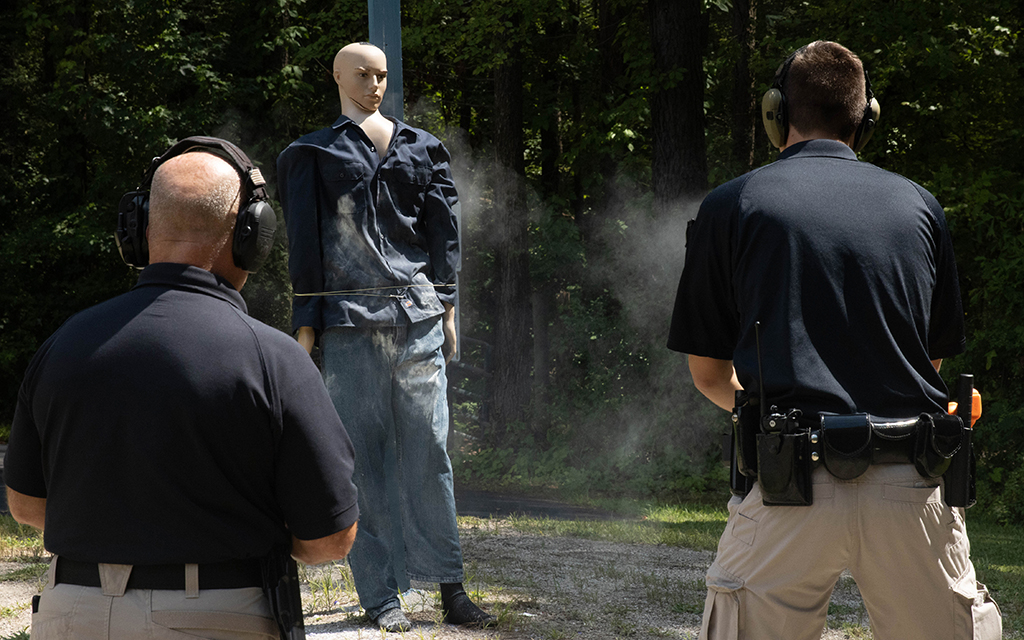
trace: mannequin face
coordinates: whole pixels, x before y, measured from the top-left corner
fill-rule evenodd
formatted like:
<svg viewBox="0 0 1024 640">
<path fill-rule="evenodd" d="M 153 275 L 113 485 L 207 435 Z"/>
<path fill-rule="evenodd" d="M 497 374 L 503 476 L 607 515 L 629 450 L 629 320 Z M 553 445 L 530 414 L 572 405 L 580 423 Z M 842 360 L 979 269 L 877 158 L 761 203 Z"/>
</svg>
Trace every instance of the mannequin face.
<svg viewBox="0 0 1024 640">
<path fill-rule="evenodd" d="M 380 105 L 387 86 L 387 62 L 384 52 L 374 46 L 355 43 L 342 48 L 337 55 L 334 62 L 334 78 L 338 84 L 344 111 L 344 105 L 346 100 L 365 113 L 375 113 Z"/>
</svg>

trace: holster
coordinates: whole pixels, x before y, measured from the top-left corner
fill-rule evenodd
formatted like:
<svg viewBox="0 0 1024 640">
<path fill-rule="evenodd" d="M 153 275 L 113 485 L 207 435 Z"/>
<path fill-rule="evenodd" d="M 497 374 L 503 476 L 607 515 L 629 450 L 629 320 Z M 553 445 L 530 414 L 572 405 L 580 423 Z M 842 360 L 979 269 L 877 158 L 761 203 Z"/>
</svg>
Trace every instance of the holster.
<svg viewBox="0 0 1024 640">
<path fill-rule="evenodd" d="M 813 465 L 810 455 L 811 443 L 810 429 L 801 427 L 798 421 L 801 413 L 797 410 L 781 413 L 774 410 L 762 418 L 761 432 L 756 434 L 757 471 L 763 504 L 767 506 L 809 506 L 813 502 L 811 476 Z"/>
<path fill-rule="evenodd" d="M 974 505 L 976 501 L 976 487 L 975 483 L 976 465 L 972 441 L 973 429 L 964 428 L 961 435 L 961 445 L 950 461 L 948 468 L 943 475 L 944 487 L 944 500 L 948 506 L 968 508 Z"/>
<path fill-rule="evenodd" d="M 273 550 L 263 561 L 263 589 L 269 601 L 272 612 L 279 628 L 281 640 L 305 640 L 301 595 L 296 561 L 291 557 L 289 548 L 281 547 Z"/>
<path fill-rule="evenodd" d="M 943 475 L 944 491 L 944 501 L 951 507 L 969 508 L 976 503 L 975 469 L 975 458 L 973 448 L 970 409 L 972 405 L 973 376 L 969 374 L 961 374 L 958 381 L 957 396 L 958 406 L 957 411 L 959 415 L 962 409 L 967 409 L 960 419 L 962 425 L 960 445 L 950 460 L 948 467 Z"/>
</svg>

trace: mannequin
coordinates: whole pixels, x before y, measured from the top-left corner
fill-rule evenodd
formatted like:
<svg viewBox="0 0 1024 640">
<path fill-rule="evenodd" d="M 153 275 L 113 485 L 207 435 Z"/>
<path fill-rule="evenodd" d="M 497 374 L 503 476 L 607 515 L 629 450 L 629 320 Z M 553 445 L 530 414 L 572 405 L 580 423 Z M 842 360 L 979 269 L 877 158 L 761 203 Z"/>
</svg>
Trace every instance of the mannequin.
<svg viewBox="0 0 1024 640">
<path fill-rule="evenodd" d="M 289 269 L 295 294 L 292 319 L 297 339 L 308 353 L 320 344 L 324 380 L 356 450 L 355 482 L 360 492 L 360 532 L 349 558 L 361 604 L 369 617 L 385 632 L 407 631 L 412 625 L 403 614 L 391 561 L 391 545 L 404 543 L 409 578 L 439 584 L 447 623 L 492 627 L 497 621 L 470 601 L 462 587 L 463 573 L 449 460 L 445 449 L 448 426 L 445 367 L 457 349 L 454 314 L 456 265 L 460 254 L 454 208 L 458 197 L 451 177 L 448 152 L 436 137 L 380 113 L 379 108 L 387 86 L 387 60 L 381 49 L 363 42 L 343 47 L 335 57 L 333 75 L 338 87 L 342 115 L 332 126 L 301 137 L 282 152 L 278 160 L 279 192 L 289 230 Z M 398 478 L 388 477 L 383 470 L 383 449 L 390 442 L 397 446 Z M 389 483 L 398 483 L 400 513 L 391 513 L 385 494 Z M 392 540 L 392 518 L 401 517 L 405 540 Z"/>
<path fill-rule="evenodd" d="M 375 46 L 364 43 L 352 43 L 342 48 L 336 55 L 333 67 L 333 76 L 338 86 L 342 113 L 358 125 L 372 142 L 381 159 L 385 157 L 394 129 L 394 124 L 378 111 L 387 86 L 387 62 L 384 52 Z M 443 303 L 445 308 L 443 320 L 445 339 L 444 349 L 446 362 L 450 361 L 457 351 L 457 334 L 455 323 L 454 305 Z M 302 346 L 311 354 L 316 336 L 311 326 L 299 327 L 297 338 Z"/>
</svg>

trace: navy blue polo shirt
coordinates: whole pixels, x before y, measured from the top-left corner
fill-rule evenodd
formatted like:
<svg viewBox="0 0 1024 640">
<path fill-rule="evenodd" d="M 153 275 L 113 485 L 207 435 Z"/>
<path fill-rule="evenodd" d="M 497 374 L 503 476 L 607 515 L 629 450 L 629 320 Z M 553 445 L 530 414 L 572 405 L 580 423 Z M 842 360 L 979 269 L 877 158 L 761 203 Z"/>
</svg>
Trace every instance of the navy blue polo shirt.
<svg viewBox="0 0 1024 640">
<path fill-rule="evenodd" d="M 301 539 L 319 539 L 353 525 L 358 515 L 351 444 L 315 366 L 302 348 L 285 334 L 249 317 L 240 294 L 225 280 L 197 267 L 166 263 L 147 266 L 132 291 L 74 315 L 36 352 L 21 387 L 4 468 L 5 483 L 17 492 L 46 499 L 45 546 L 51 552 L 80 561 L 133 564 L 202 563 L 265 556 L 273 545 L 290 541 L 290 533 Z"/>
<path fill-rule="evenodd" d="M 914 182 L 860 161 L 847 145 L 831 140 L 813 140 L 788 147 L 776 161 L 716 188 L 703 202 L 689 234 L 685 264 L 676 299 L 668 347 L 685 353 L 733 361 L 742 387 L 750 391 L 759 389 L 754 324 L 759 321 L 766 397 L 783 407 L 796 407 L 811 415 L 823 410 L 840 413 L 865 412 L 887 417 L 905 417 L 946 409 L 947 388 L 929 361 L 961 353 L 965 346 L 962 307 L 952 246 L 943 210 L 933 196 Z"/>
</svg>

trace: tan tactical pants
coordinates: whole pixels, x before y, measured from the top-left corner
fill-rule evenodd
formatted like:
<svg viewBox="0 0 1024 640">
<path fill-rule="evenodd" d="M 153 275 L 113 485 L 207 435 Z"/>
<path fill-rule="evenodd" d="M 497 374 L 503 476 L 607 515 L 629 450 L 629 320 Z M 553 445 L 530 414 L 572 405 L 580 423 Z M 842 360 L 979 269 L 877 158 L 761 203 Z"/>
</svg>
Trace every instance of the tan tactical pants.
<svg viewBox="0 0 1024 640">
<path fill-rule="evenodd" d="M 816 640 L 822 635 L 831 592 L 843 569 L 849 569 L 861 592 L 875 640 L 995 640 L 1001 639 L 1001 614 L 984 585 L 976 582 L 962 510 L 949 508 L 942 500 L 938 480 L 923 479 L 910 464 L 873 465 L 865 474 L 849 482 L 832 477 L 822 466 L 813 473 L 813 505 L 801 507 L 764 506 L 757 485 L 742 502 L 736 497 L 729 503 L 729 518 L 714 561 L 706 577 L 708 589 L 700 640 Z"/>
<path fill-rule="evenodd" d="M 187 591 L 133 589 L 125 591 L 131 565 L 100 565 L 101 587 L 89 587 L 67 584 L 53 586 L 56 557 L 51 565 L 47 586 L 41 595 L 38 611 L 32 615 L 31 640 L 104 640 L 150 638 L 154 640 L 178 640 L 182 638 L 203 638 L 215 640 L 275 640 L 280 637 L 262 588 L 219 589 L 199 591 L 197 586 Z"/>
</svg>

